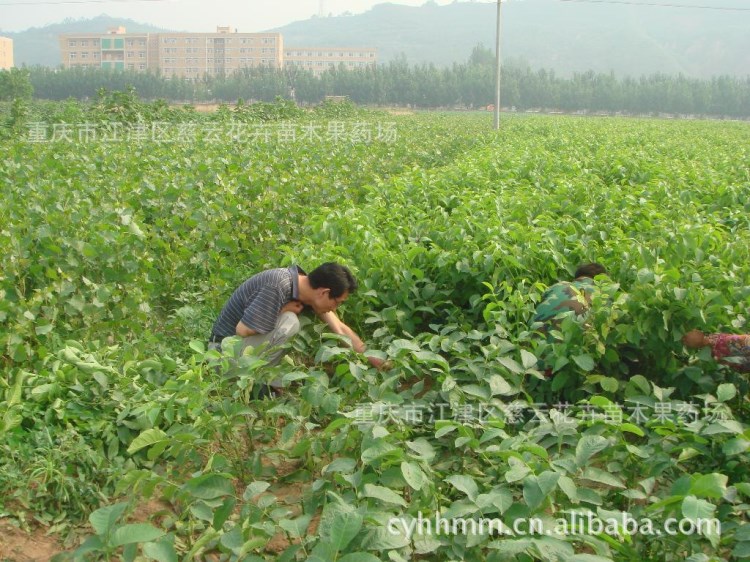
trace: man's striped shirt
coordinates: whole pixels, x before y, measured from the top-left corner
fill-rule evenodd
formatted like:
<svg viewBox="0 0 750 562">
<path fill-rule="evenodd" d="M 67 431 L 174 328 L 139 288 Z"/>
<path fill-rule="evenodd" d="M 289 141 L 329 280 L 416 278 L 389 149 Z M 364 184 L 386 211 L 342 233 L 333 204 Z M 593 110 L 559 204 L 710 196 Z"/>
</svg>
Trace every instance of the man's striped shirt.
<svg viewBox="0 0 750 562">
<path fill-rule="evenodd" d="M 236 335 L 236 327 L 240 321 L 248 327 L 261 334 L 265 334 L 273 330 L 277 322 L 282 307 L 290 301 L 299 298 L 298 274 L 307 275 L 302 269 L 295 265 L 288 268 L 280 268 L 263 271 L 251 277 L 236 289 L 221 311 L 213 327 L 212 334 L 212 340 Z"/>
</svg>

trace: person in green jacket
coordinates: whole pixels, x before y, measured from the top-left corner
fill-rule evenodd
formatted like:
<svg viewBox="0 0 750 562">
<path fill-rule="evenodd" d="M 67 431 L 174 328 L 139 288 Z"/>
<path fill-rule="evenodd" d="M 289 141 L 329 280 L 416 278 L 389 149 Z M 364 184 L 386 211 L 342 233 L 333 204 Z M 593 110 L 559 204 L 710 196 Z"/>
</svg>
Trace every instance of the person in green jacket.
<svg viewBox="0 0 750 562">
<path fill-rule="evenodd" d="M 606 269 L 600 264 L 594 262 L 580 265 L 575 272 L 575 280 L 568 282 L 560 282 L 553 285 L 546 290 L 532 320 L 531 328 L 536 330 L 546 335 L 548 340 L 552 341 L 550 332 L 559 327 L 565 317 L 572 315 L 577 319 L 582 320 L 590 308 L 595 288 L 594 279 L 597 275 L 606 275 Z"/>
</svg>

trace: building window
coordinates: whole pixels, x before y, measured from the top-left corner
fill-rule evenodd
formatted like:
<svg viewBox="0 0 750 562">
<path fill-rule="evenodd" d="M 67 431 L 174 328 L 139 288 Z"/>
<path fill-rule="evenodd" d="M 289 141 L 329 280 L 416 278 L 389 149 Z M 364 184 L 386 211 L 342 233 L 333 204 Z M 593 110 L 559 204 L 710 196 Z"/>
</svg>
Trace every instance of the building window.
<svg viewBox="0 0 750 562">
<path fill-rule="evenodd" d="M 81 55 L 81 59 L 87 59 L 88 57 L 88 52 L 82 52 Z"/>
<path fill-rule="evenodd" d="M 69 47 L 75 47 L 77 46 L 77 42 L 74 40 L 70 40 L 69 43 Z"/>
<path fill-rule="evenodd" d="M 71 52 L 69 55 L 70 59 L 72 60 L 77 58 L 77 53 L 75 52 Z"/>
<path fill-rule="evenodd" d="M 134 58 L 135 56 L 135 52 L 133 51 L 128 51 L 127 53 L 127 57 L 130 58 Z"/>
<path fill-rule="evenodd" d="M 146 67 L 145 64 L 139 64 L 139 70 L 145 70 Z"/>
</svg>

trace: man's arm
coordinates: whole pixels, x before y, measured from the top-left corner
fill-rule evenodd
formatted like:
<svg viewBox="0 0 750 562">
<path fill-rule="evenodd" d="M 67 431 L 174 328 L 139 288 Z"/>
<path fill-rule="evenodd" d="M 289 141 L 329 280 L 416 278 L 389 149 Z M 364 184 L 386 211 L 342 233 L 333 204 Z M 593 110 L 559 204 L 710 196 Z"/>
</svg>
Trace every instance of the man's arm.
<svg viewBox="0 0 750 562">
<path fill-rule="evenodd" d="M 236 335 L 242 337 L 247 337 L 258 334 L 257 331 L 249 327 L 240 320 L 236 327 Z"/>
<path fill-rule="evenodd" d="M 248 327 L 241 319 L 236 326 L 236 335 L 243 337 L 247 337 L 259 334 L 258 330 Z M 287 312 L 292 312 L 298 315 L 303 311 L 303 304 L 299 301 L 293 300 L 286 303 L 279 312 L 279 314 Z"/>
<path fill-rule="evenodd" d="M 350 339 L 352 348 L 358 353 L 364 353 L 367 347 L 362 340 L 351 328 L 338 318 L 338 317 L 332 310 L 318 315 L 330 328 L 334 333 L 345 336 Z M 384 366 L 385 361 L 368 355 L 367 359 L 373 366 L 379 369 Z"/>
<path fill-rule="evenodd" d="M 357 353 L 363 353 L 367 347 L 358 335 L 348 326 L 342 321 L 338 317 L 332 310 L 318 315 L 330 328 L 334 333 L 348 337 L 351 341 L 352 347 Z"/>
</svg>

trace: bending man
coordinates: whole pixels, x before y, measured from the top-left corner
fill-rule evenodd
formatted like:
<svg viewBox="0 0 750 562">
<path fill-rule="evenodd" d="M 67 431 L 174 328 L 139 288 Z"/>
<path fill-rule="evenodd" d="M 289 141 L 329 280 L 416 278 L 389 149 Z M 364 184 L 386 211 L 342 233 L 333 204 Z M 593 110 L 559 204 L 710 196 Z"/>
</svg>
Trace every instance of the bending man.
<svg viewBox="0 0 750 562">
<path fill-rule="evenodd" d="M 337 263 L 331 262 L 323 264 L 308 274 L 298 266 L 272 269 L 255 274 L 237 288 L 222 309 L 213 327 L 210 342 L 210 348 L 219 349 L 222 339 L 235 335 L 243 338 L 242 349 L 267 344 L 269 349 L 283 345 L 298 333 L 300 327 L 298 315 L 308 307 L 336 333 L 348 337 L 355 352 L 362 353 L 367 349 L 360 337 L 335 314 L 337 307 L 356 291 L 357 283 L 349 269 Z M 280 349 L 271 352 L 267 359 L 271 365 L 279 364 L 286 350 Z M 374 367 L 381 368 L 383 361 L 374 357 L 367 358 Z"/>
</svg>

